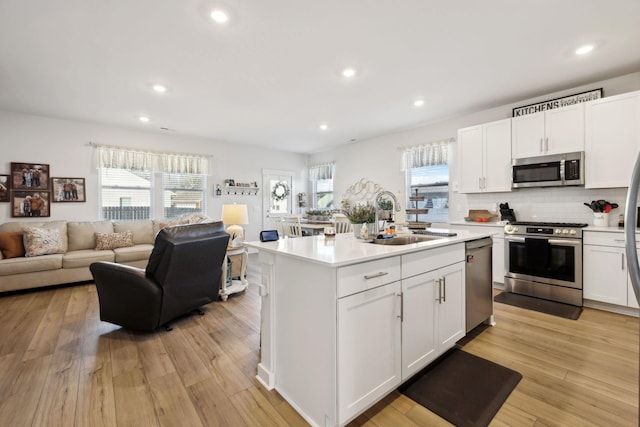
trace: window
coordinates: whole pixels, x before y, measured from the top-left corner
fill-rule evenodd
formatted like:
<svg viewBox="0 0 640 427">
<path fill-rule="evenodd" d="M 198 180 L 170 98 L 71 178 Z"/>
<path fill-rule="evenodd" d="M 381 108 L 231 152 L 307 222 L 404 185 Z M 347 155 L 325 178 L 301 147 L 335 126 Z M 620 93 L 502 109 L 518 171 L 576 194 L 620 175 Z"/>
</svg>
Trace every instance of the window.
<svg viewBox="0 0 640 427">
<path fill-rule="evenodd" d="M 110 220 L 130 220 L 156 218 L 169 218 L 188 213 L 200 213 L 205 211 L 206 174 L 208 160 L 205 156 L 183 155 L 171 153 L 156 153 L 106 146 L 96 146 L 96 156 L 100 179 L 100 201 L 102 218 Z"/>
<path fill-rule="evenodd" d="M 409 196 L 415 196 L 424 197 L 423 201 L 416 202 L 412 201 L 407 201 L 407 206 L 414 208 L 425 208 L 429 209 L 429 213 L 418 215 L 417 221 L 434 222 L 448 222 L 449 191 L 449 169 L 448 165 L 438 165 L 434 166 L 426 166 L 408 169 L 407 174 L 408 192 Z M 409 220 L 416 220 L 415 215 L 407 215 Z"/>
<path fill-rule="evenodd" d="M 102 218 L 109 220 L 126 220 L 147 219 L 151 218 L 152 194 L 152 175 L 150 172 L 136 171 L 136 172 L 123 169 L 107 168 L 100 168 L 100 196 L 102 211 Z"/>
<path fill-rule="evenodd" d="M 166 173 L 162 175 L 164 217 L 169 218 L 188 213 L 199 213 L 203 212 L 205 197 L 206 182 L 204 175 L 192 174 L 172 174 Z"/>
<path fill-rule="evenodd" d="M 333 181 L 333 177 L 334 163 L 327 163 L 313 166 L 309 169 L 310 185 L 312 196 L 312 207 L 316 209 L 332 209 L 334 206 Z"/>
<path fill-rule="evenodd" d="M 403 166 L 406 172 L 407 194 L 407 208 L 429 209 L 427 214 L 407 214 L 407 221 L 433 222 L 448 222 L 449 212 L 449 145 L 454 140 L 445 140 L 421 146 L 408 148 L 403 155 Z M 422 198 L 417 201 L 412 201 L 409 197 Z"/>
</svg>

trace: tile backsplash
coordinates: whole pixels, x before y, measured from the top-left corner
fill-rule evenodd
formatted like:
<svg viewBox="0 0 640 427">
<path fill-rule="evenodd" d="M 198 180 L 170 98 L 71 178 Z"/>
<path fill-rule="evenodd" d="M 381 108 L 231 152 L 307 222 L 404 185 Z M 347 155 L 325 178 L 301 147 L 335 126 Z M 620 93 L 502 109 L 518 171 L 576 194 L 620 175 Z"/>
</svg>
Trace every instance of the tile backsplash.
<svg viewBox="0 0 640 427">
<path fill-rule="evenodd" d="M 451 194 L 450 221 L 463 221 L 469 209 L 486 209 L 495 213 L 500 203 L 508 202 L 510 207 L 514 210 L 517 219 L 523 221 L 583 222 L 593 225 L 593 212 L 582 203 L 603 199 L 620 206 L 616 209 L 612 210 L 609 216 L 609 226 L 617 226 L 619 214 L 624 214 L 627 188 L 603 189 L 586 189 L 582 187 L 551 187 L 547 188 L 525 188 L 503 193 L 461 194 L 455 193 Z"/>
</svg>

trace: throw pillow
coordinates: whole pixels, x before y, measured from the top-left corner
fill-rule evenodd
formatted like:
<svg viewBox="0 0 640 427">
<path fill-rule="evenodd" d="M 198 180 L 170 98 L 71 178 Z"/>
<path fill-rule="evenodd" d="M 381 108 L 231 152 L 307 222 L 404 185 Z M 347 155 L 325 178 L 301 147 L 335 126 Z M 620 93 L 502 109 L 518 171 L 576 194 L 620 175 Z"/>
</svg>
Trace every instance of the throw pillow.
<svg viewBox="0 0 640 427">
<path fill-rule="evenodd" d="M 124 247 L 129 247 L 134 246 L 133 239 L 133 233 L 130 231 L 124 231 L 126 232 L 114 233 L 101 233 L 97 232 L 95 233 L 96 241 L 96 250 L 106 250 L 119 248 Z"/>
<path fill-rule="evenodd" d="M 5 259 L 20 257 L 25 257 L 25 248 L 23 242 L 23 232 L 10 232 L 8 233 L 0 233 L 0 251 Z"/>
<path fill-rule="evenodd" d="M 22 228 L 24 234 L 23 239 L 26 257 L 31 257 L 49 254 L 53 254 L 64 253 L 64 243 L 59 229 L 39 228 L 26 226 Z"/>
</svg>

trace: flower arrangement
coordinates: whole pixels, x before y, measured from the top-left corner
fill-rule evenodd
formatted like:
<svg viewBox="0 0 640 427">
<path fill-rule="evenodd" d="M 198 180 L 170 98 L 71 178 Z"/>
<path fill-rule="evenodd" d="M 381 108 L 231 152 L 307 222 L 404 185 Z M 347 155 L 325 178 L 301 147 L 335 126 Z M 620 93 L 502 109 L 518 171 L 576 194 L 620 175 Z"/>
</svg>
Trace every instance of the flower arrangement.
<svg viewBox="0 0 640 427">
<path fill-rule="evenodd" d="M 357 224 L 366 223 L 371 224 L 375 222 L 375 214 L 376 210 L 374 206 L 370 204 L 352 206 L 348 200 L 342 200 L 341 204 L 344 212 L 352 224 Z"/>
</svg>

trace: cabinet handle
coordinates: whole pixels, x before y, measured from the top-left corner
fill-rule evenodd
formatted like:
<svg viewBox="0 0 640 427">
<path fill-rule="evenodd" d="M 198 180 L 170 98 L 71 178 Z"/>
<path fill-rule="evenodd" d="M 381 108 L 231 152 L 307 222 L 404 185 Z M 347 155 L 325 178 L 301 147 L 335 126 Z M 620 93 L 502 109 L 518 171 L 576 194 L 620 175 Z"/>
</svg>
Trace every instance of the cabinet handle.
<svg viewBox="0 0 640 427">
<path fill-rule="evenodd" d="M 486 189 L 487 188 L 486 183 L 486 177 L 483 177 L 483 189 Z"/>
<path fill-rule="evenodd" d="M 623 252 L 621 255 L 621 270 L 625 270 L 625 256 Z"/>
<path fill-rule="evenodd" d="M 400 299 L 400 314 L 396 317 L 400 318 L 401 323 L 403 320 L 403 305 L 404 307 L 403 298 L 403 293 L 396 293 L 396 297 L 397 295 Z"/>
<path fill-rule="evenodd" d="M 443 301 L 446 302 L 446 277 L 444 277 L 441 279 L 443 286 Z"/>
<path fill-rule="evenodd" d="M 545 152 L 548 151 L 549 151 L 549 146 L 548 141 L 549 143 L 549 138 L 547 138 L 549 137 L 545 138 Z"/>
<path fill-rule="evenodd" d="M 438 298 L 435 299 L 441 304 L 442 302 L 442 279 L 436 279 L 435 282 L 437 282 L 438 286 Z"/>
<path fill-rule="evenodd" d="M 368 280 L 374 278 L 375 278 L 390 274 L 387 272 L 380 272 L 373 274 L 369 275 L 365 275 L 364 278 L 366 280 Z"/>
</svg>

